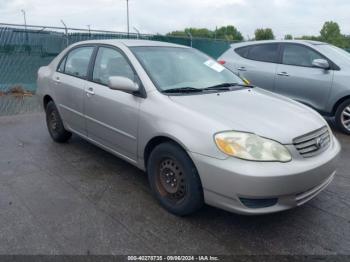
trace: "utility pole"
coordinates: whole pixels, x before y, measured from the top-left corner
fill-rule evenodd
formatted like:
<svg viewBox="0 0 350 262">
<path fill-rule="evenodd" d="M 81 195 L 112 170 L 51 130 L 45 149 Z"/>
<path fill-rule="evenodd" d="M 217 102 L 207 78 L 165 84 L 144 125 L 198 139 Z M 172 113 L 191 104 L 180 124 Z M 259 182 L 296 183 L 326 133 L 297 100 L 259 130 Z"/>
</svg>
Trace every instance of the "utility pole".
<svg viewBox="0 0 350 262">
<path fill-rule="evenodd" d="M 129 38 L 129 0 L 126 0 L 127 8 L 127 34 Z"/>
</svg>

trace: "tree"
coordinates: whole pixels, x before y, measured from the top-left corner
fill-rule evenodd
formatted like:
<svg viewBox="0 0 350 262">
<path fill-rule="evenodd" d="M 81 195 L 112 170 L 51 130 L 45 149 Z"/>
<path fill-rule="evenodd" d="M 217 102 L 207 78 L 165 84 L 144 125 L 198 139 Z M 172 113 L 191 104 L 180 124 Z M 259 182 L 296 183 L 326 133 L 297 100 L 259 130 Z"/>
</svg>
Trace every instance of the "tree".
<svg viewBox="0 0 350 262">
<path fill-rule="evenodd" d="M 190 34 L 194 37 L 208 38 L 213 39 L 211 38 L 223 39 L 233 41 L 242 41 L 243 37 L 240 31 L 237 30 L 234 26 L 230 25 L 226 26 L 224 26 L 214 31 L 210 30 L 206 28 L 186 28 L 186 29 L 182 31 L 178 30 L 166 34 L 169 36 L 184 37 L 188 37 L 189 33 Z"/>
<path fill-rule="evenodd" d="M 347 48 L 350 53 L 350 35 L 346 36 L 344 38 L 344 48 Z"/>
<path fill-rule="evenodd" d="M 226 26 L 223 26 L 216 30 L 216 38 L 220 39 L 233 40 L 242 41 L 243 39 L 243 37 L 240 31 L 237 30 L 234 26 L 230 25 Z"/>
<path fill-rule="evenodd" d="M 187 37 L 186 33 L 183 31 L 173 31 L 166 34 L 166 35 L 170 36 L 183 37 Z"/>
<path fill-rule="evenodd" d="M 329 43 L 342 47 L 344 47 L 344 41 L 345 39 L 341 32 L 339 25 L 335 22 L 331 21 L 326 21 L 328 22 L 325 22 L 320 32 L 320 40 L 325 42 Z"/>
<path fill-rule="evenodd" d="M 319 41 L 321 40 L 319 36 L 311 36 L 305 35 L 303 36 L 298 38 L 294 38 L 297 39 L 306 40 Z"/>
<path fill-rule="evenodd" d="M 287 40 L 293 40 L 293 36 L 290 34 L 286 34 L 288 35 L 285 35 L 284 39 Z"/>
<path fill-rule="evenodd" d="M 181 37 L 188 37 L 190 33 L 193 37 L 212 38 L 214 34 L 214 33 L 208 29 L 204 28 L 187 28 L 183 31 L 174 31 L 167 34 L 167 35 Z"/>
<path fill-rule="evenodd" d="M 330 40 L 335 39 L 341 37 L 341 34 L 339 25 L 335 22 L 331 21 L 326 21 L 328 22 L 325 22 L 320 32 L 321 37 L 325 40 Z"/>
<path fill-rule="evenodd" d="M 185 31 L 185 33 L 189 33 L 194 37 L 211 38 L 213 37 L 213 32 L 208 29 L 204 28 L 186 28 Z"/>
<path fill-rule="evenodd" d="M 260 28 L 255 30 L 255 40 L 264 40 L 275 39 L 272 29 L 269 28 L 263 29 L 264 28 Z"/>
</svg>

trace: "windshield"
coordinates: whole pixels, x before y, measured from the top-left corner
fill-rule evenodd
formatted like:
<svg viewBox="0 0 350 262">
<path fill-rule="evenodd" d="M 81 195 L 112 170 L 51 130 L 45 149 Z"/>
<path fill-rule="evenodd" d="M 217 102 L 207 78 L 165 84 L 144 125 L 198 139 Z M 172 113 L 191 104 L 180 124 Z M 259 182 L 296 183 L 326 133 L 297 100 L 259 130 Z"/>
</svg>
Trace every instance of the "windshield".
<svg viewBox="0 0 350 262">
<path fill-rule="evenodd" d="M 243 81 L 236 75 L 221 65 L 211 58 L 200 52 L 194 49 L 173 47 L 133 47 L 130 48 L 143 66 L 158 89 L 161 91 L 171 90 L 180 88 L 188 90 L 194 89 L 204 89 L 206 88 L 229 83 L 244 85 Z"/>
<path fill-rule="evenodd" d="M 341 60 L 345 62 L 350 62 L 350 53 L 344 50 L 333 45 L 327 44 L 322 44 L 317 46 L 317 48 L 323 52 L 321 53 L 323 53 L 331 59 L 334 59 L 335 56 L 337 60 Z"/>
</svg>

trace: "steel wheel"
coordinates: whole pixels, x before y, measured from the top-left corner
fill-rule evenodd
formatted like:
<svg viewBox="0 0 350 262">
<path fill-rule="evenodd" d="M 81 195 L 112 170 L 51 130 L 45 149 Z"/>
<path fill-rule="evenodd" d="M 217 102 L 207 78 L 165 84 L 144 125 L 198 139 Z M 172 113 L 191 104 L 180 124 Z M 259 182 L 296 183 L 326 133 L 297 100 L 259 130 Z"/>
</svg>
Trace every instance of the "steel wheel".
<svg viewBox="0 0 350 262">
<path fill-rule="evenodd" d="M 346 130 L 350 131 L 350 106 L 346 106 L 348 107 L 345 107 L 341 114 L 341 120 L 342 124 Z"/>
<path fill-rule="evenodd" d="M 175 202 L 179 202 L 184 199 L 186 192 L 186 187 L 185 178 L 183 174 L 183 170 L 176 160 L 169 158 L 164 158 L 160 163 L 158 168 L 157 181 L 157 188 L 160 194 L 164 197 Z"/>
<path fill-rule="evenodd" d="M 190 214 L 201 208 L 204 202 L 204 199 L 202 185 L 196 168 L 185 150 L 178 145 L 172 142 L 165 142 L 156 146 L 152 151 L 147 161 L 147 169 L 148 177 L 152 192 L 161 205 L 167 210 L 173 214 L 182 216 Z"/>
<path fill-rule="evenodd" d="M 59 121 L 58 115 L 57 115 L 56 111 L 52 111 L 50 115 L 49 116 L 49 123 L 51 130 L 51 131 L 56 132 L 58 130 L 60 122 Z"/>
<path fill-rule="evenodd" d="M 46 110 L 46 119 L 48 130 L 53 140 L 59 143 L 63 143 L 69 140 L 72 135 L 72 133 L 68 132 L 64 127 L 62 120 L 57 109 L 55 105 L 51 100 L 47 105 Z"/>
</svg>

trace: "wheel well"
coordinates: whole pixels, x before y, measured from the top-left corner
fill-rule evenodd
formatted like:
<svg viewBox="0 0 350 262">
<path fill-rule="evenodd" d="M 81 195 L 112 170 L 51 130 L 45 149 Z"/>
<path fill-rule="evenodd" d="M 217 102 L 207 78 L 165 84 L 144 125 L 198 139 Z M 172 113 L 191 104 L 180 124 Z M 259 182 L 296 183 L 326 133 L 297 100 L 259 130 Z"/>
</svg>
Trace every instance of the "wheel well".
<svg viewBox="0 0 350 262">
<path fill-rule="evenodd" d="M 334 106 L 332 111 L 332 115 L 334 116 L 336 112 L 336 111 L 340 104 L 344 102 L 345 100 L 350 99 L 350 95 L 346 96 L 338 100 Z"/>
<path fill-rule="evenodd" d="M 151 139 L 147 144 L 144 151 L 144 165 L 147 169 L 147 165 L 148 159 L 150 155 L 154 148 L 160 144 L 167 142 L 169 142 L 173 143 L 177 145 L 186 151 L 183 146 L 174 140 L 168 137 L 163 136 L 159 136 Z"/>
<path fill-rule="evenodd" d="M 47 105 L 50 101 L 54 101 L 53 100 L 49 95 L 45 95 L 43 101 L 43 105 L 45 110 Z"/>
</svg>

